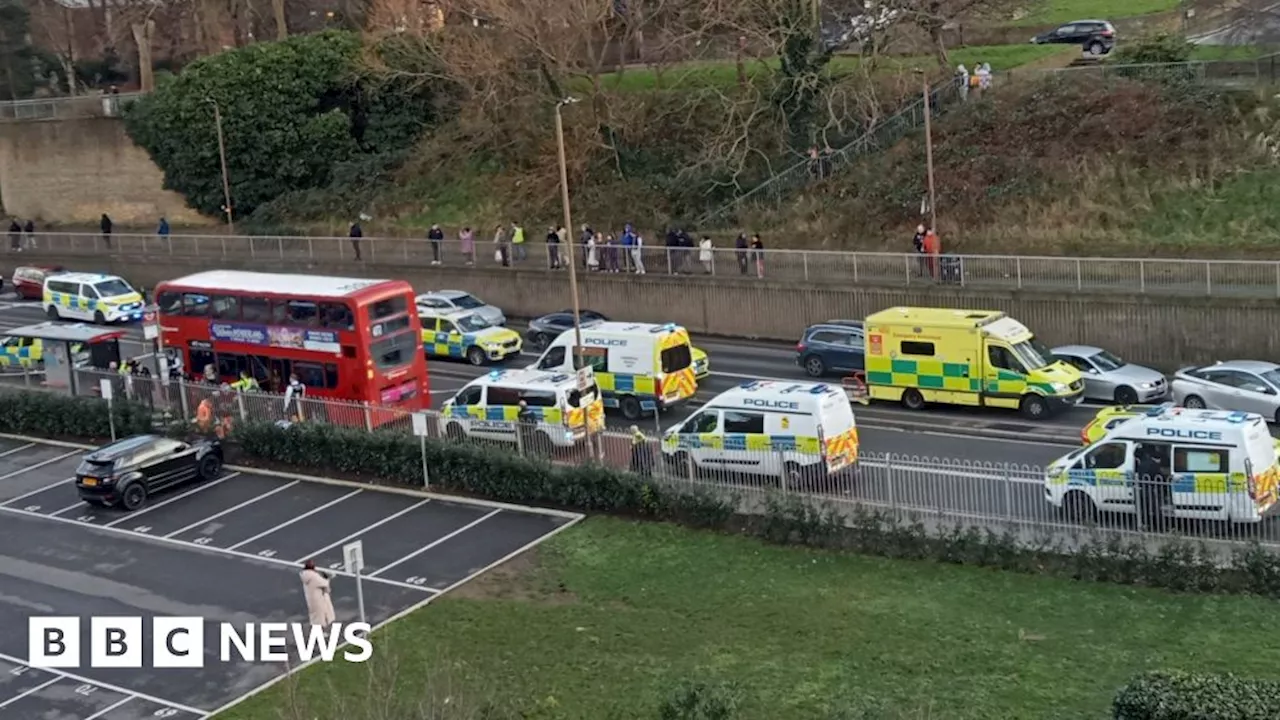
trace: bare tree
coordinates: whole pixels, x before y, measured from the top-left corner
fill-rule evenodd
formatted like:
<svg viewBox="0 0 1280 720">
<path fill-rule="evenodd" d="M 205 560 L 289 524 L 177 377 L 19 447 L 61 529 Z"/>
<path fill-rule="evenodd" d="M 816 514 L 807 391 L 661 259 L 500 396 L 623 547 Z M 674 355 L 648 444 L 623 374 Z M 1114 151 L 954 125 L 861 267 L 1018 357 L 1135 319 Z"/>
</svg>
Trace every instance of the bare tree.
<svg viewBox="0 0 1280 720">
<path fill-rule="evenodd" d="M 890 6 L 926 34 L 940 69 L 948 70 L 950 66 L 945 39 L 945 29 L 963 20 L 982 19 L 997 19 L 1009 16 L 1014 9 L 1029 4 L 1030 0 L 892 0 L 895 4 Z"/>
</svg>

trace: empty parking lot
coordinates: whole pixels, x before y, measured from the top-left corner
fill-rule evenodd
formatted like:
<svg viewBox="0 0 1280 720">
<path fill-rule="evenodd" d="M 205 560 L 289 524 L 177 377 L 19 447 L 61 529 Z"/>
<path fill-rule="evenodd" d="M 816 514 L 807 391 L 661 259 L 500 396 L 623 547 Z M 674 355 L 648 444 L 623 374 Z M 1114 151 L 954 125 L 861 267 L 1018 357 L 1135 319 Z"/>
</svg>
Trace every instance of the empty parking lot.
<svg viewBox="0 0 1280 720">
<path fill-rule="evenodd" d="M 92 616 L 202 616 L 209 622 L 305 621 L 306 612 L 297 573 L 306 558 L 334 570 L 333 597 L 339 621 L 358 620 L 355 579 L 342 572 L 342 545 L 360 539 L 364 547 L 363 593 L 368 621 L 377 625 L 421 604 L 571 524 L 578 515 L 394 492 L 230 469 L 221 478 L 154 497 L 147 507 L 129 514 L 79 503 L 71 477 L 82 449 L 0 438 L 0 572 L 5 590 L 0 595 L 0 717 L 64 720 L 203 717 L 283 674 L 276 665 L 219 662 L 215 655 L 201 669 L 76 669 L 63 672 L 26 667 L 27 618 L 34 615 Z"/>
</svg>

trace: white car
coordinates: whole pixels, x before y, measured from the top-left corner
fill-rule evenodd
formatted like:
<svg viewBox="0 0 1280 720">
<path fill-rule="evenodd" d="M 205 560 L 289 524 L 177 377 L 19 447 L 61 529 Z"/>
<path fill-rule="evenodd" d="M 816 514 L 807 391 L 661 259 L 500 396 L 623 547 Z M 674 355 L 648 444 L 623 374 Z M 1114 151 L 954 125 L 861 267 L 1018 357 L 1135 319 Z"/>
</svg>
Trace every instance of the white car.
<svg viewBox="0 0 1280 720">
<path fill-rule="evenodd" d="M 415 303 L 420 313 L 426 309 L 436 315 L 451 313 L 461 310 L 471 311 L 480 316 L 489 326 L 500 327 L 505 325 L 506 319 L 502 310 L 495 306 L 487 304 L 469 293 L 458 290 L 440 290 L 416 295 Z"/>
<path fill-rule="evenodd" d="M 1183 368 L 1176 373 L 1171 384 L 1174 402 L 1189 409 L 1208 409 L 1238 411 L 1258 414 L 1271 421 L 1280 423 L 1280 365 L 1263 361 L 1236 360 L 1200 367 Z"/>
</svg>

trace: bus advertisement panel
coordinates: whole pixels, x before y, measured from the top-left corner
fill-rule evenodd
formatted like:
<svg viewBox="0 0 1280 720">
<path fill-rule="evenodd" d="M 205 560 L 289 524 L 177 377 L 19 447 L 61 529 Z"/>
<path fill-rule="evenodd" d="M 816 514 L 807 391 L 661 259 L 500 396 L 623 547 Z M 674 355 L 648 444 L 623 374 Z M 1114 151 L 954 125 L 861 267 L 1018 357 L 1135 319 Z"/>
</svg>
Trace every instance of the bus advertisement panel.
<svg viewBox="0 0 1280 720">
<path fill-rule="evenodd" d="M 413 288 L 405 281 L 346 278 L 234 271 L 208 271 L 159 284 L 155 289 L 162 344 L 182 354 L 190 379 L 233 383 L 246 371 L 268 392 L 284 392 L 291 372 L 306 386 L 307 397 L 346 400 L 410 411 L 427 408 L 430 397 L 425 359 L 420 349 L 420 323 L 415 310 Z"/>
</svg>

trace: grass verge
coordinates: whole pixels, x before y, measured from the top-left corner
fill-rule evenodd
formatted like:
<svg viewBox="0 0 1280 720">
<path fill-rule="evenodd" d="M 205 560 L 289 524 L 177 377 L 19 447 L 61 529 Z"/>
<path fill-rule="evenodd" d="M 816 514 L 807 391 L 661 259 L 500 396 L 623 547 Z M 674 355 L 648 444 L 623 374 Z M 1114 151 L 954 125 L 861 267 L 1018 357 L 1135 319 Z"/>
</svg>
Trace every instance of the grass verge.
<svg viewBox="0 0 1280 720">
<path fill-rule="evenodd" d="M 1032 26 L 1056 24 L 1085 19 L 1104 19 L 1113 20 L 1123 17 L 1134 17 L 1169 11 L 1179 6 L 1179 0 L 1127 0 L 1121 3 L 1114 0 L 1049 0 L 1040 4 L 1031 12 L 1009 23 L 1013 26 Z"/>
<path fill-rule="evenodd" d="M 1280 649 L 1266 643 L 1274 602 L 1250 598 L 1170 594 L 1156 590 L 1056 580 L 932 563 L 897 561 L 765 545 L 750 539 L 597 517 L 551 539 L 533 555 L 527 555 L 387 628 L 375 636 L 376 663 L 317 666 L 219 716 L 216 720 L 361 720 L 376 717 L 351 711 L 396 700 L 401 708 L 440 704 L 443 692 L 454 699 L 484 697 L 486 705 L 519 708 L 526 718 L 656 718 L 659 701 L 675 684 L 688 679 L 735 682 L 744 694 L 739 719 L 826 718 L 834 708 L 891 708 L 883 717 L 1008 718 L 1101 718 L 1117 688 L 1141 669 L 1170 668 L 1269 676 L 1280 659 Z M 376 683 L 369 678 L 389 667 L 399 674 L 394 682 Z M 437 689 L 430 704 L 419 701 L 430 684 Z M 428 683 L 438 673 L 448 674 L 448 685 Z"/>
<path fill-rule="evenodd" d="M 633 67 L 601 76 L 601 88 L 614 91 L 645 91 L 657 88 L 691 88 L 732 86 L 737 80 L 737 69 L 734 61 L 696 61 L 671 66 L 661 70 L 645 67 Z M 1078 52 L 1077 48 L 1048 45 L 1019 44 L 965 47 L 949 50 L 951 65 L 963 64 L 971 66 L 978 62 L 990 63 L 994 71 L 1008 70 L 1065 52 Z M 884 56 L 878 59 L 878 71 L 891 73 L 938 69 L 934 56 Z M 777 58 L 749 60 L 745 66 L 748 77 L 755 78 L 778 71 Z M 840 55 L 831 60 L 830 72 L 837 75 L 855 71 L 863 61 L 859 56 Z"/>
</svg>

